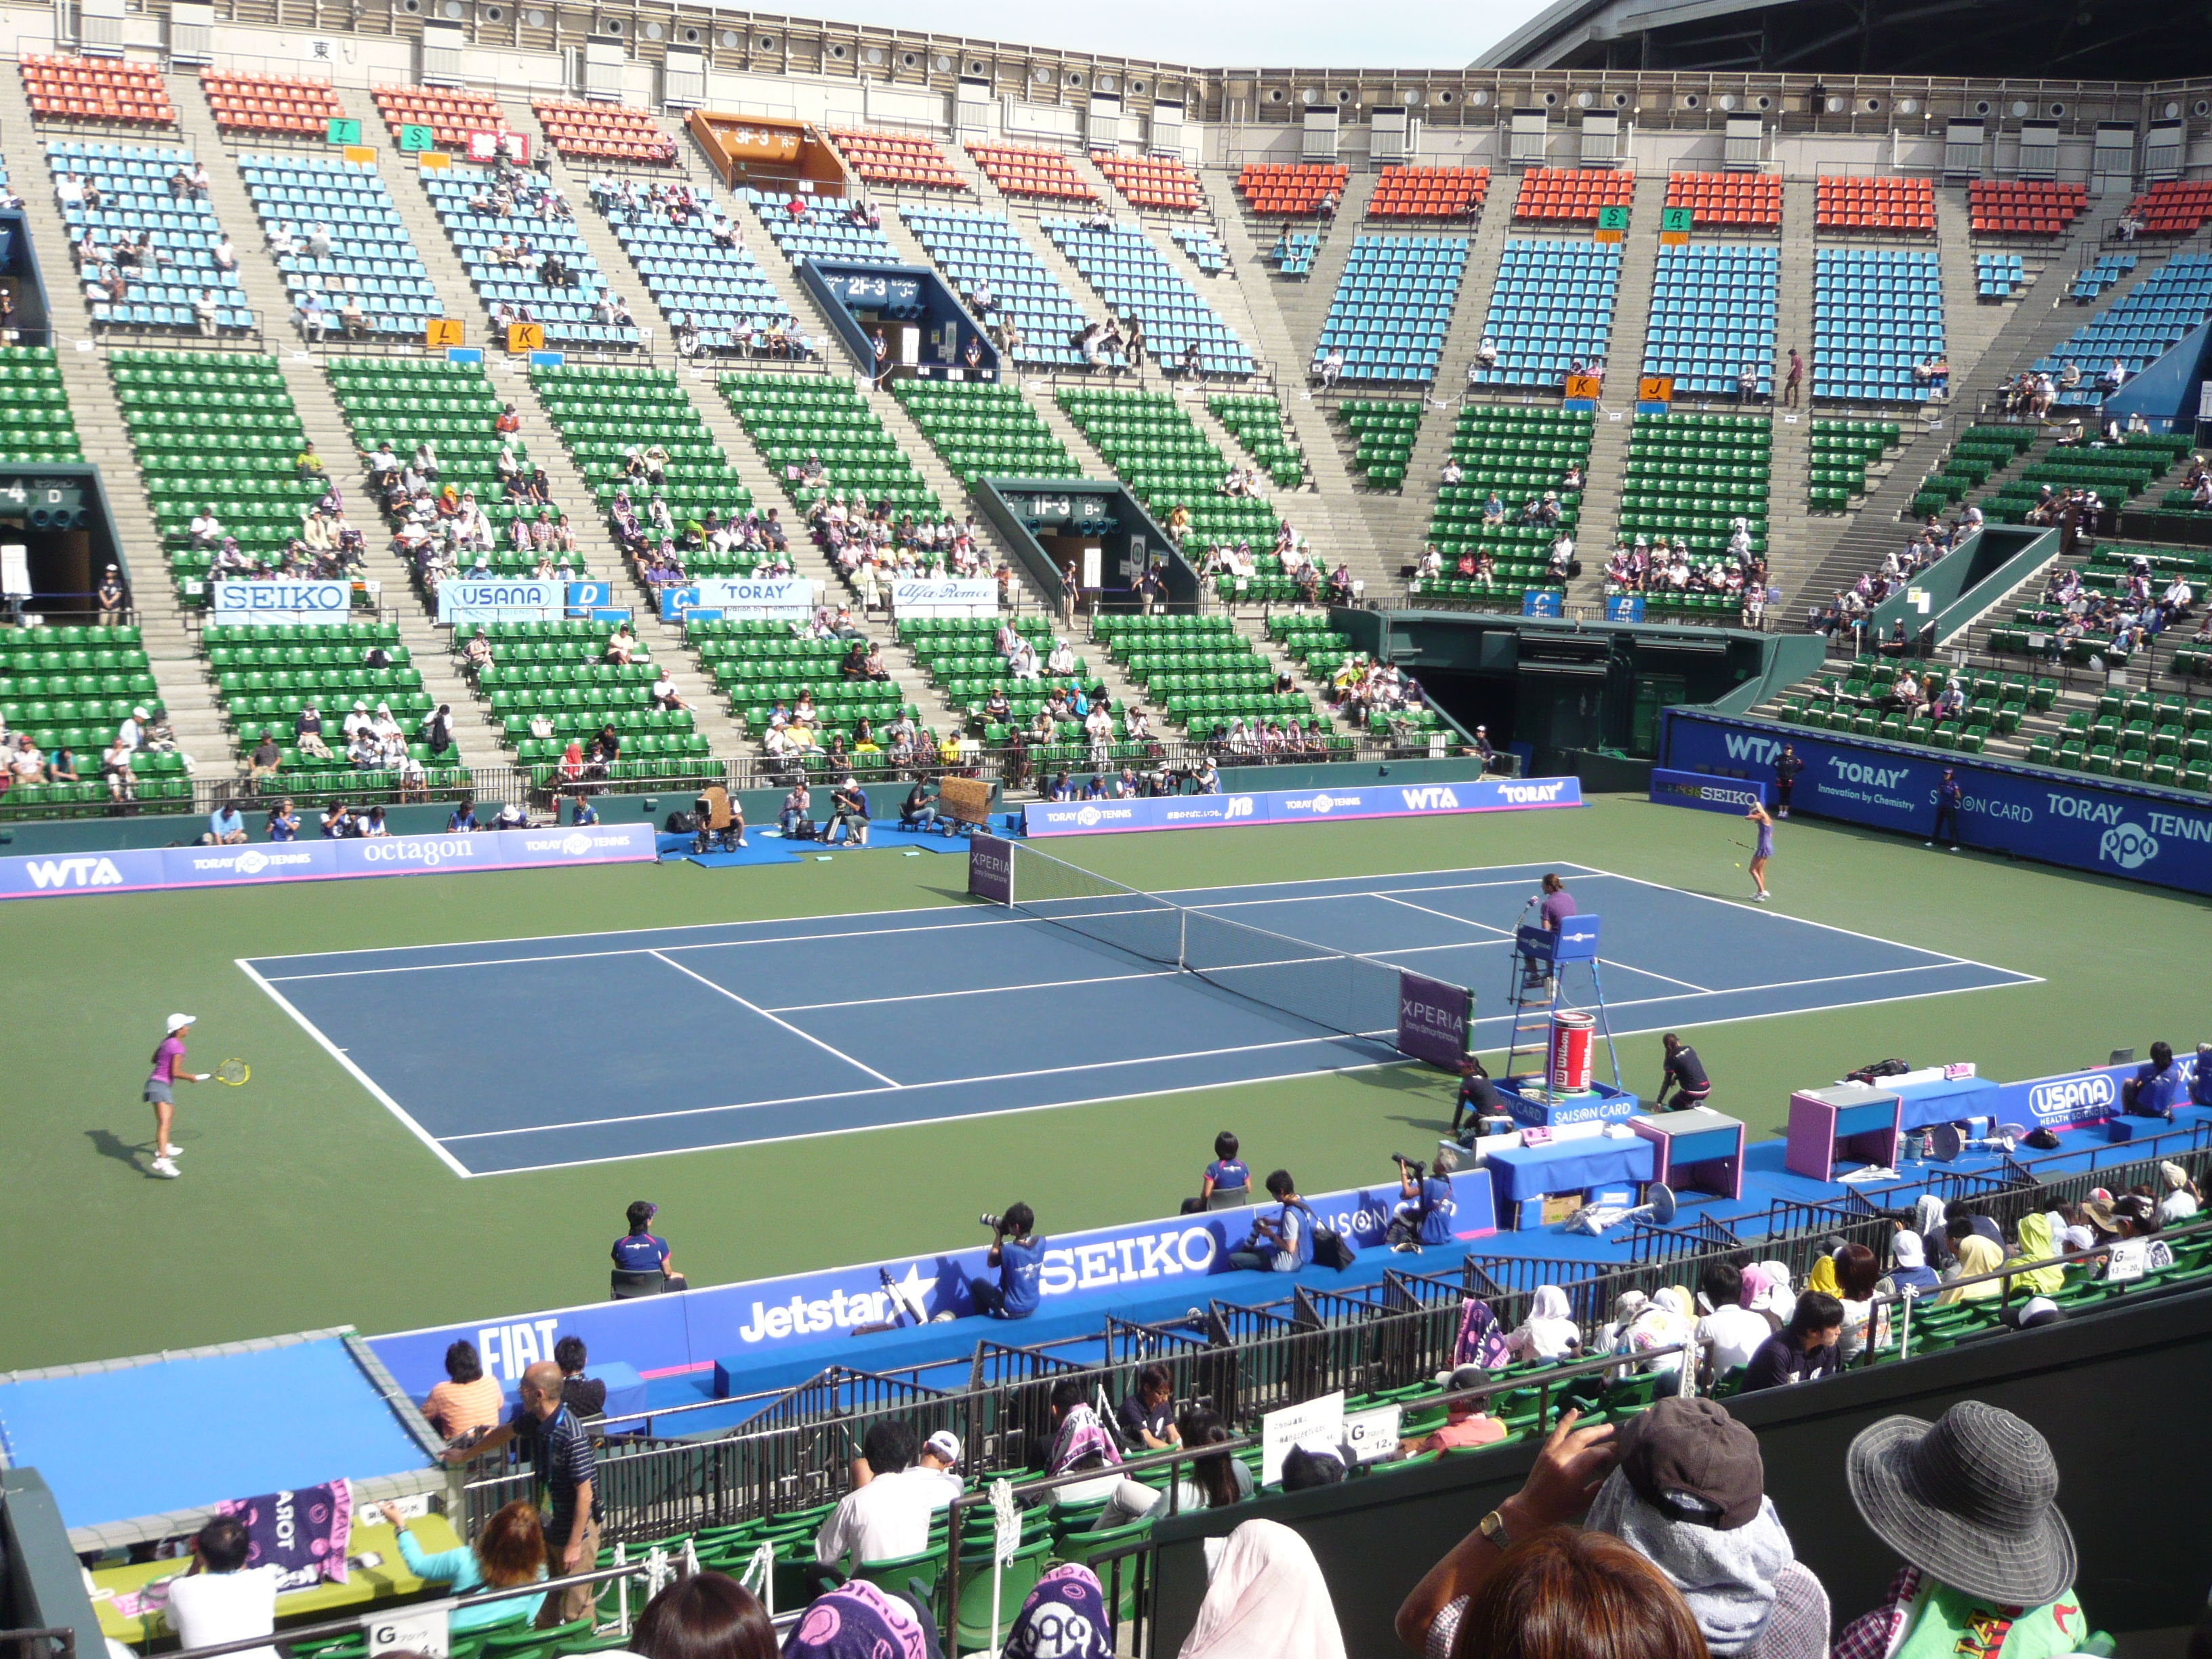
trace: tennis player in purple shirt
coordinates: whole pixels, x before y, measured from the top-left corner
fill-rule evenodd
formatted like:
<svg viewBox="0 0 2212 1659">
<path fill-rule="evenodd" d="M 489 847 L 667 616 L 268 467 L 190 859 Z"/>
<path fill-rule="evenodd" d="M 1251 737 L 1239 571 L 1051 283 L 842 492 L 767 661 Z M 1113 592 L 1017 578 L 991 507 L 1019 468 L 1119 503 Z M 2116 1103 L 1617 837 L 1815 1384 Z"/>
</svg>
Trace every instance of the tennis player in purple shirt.
<svg viewBox="0 0 2212 1659">
<path fill-rule="evenodd" d="M 195 1083 L 206 1080 L 207 1075 L 181 1069 L 185 1054 L 185 1034 L 194 1023 L 193 1016 L 174 1012 L 167 1018 L 165 1036 L 153 1054 L 151 1073 L 144 1089 L 143 1098 L 153 1105 L 156 1118 L 155 1155 L 151 1168 L 152 1174 L 161 1179 L 176 1179 L 181 1175 L 174 1161 L 178 1153 L 169 1139 L 173 1116 L 173 1088 L 177 1082 Z"/>
</svg>

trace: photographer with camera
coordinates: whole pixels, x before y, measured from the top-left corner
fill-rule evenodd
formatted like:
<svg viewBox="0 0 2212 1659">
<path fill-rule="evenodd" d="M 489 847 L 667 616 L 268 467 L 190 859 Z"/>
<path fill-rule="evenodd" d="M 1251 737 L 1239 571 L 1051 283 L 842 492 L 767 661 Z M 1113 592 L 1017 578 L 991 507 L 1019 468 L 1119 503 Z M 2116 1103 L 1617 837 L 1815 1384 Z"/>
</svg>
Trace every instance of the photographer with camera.
<svg viewBox="0 0 2212 1659">
<path fill-rule="evenodd" d="M 1385 1241 L 1395 1252 L 1419 1253 L 1424 1245 L 1449 1243 L 1454 1240 L 1453 1222 L 1456 1210 L 1449 1180 L 1443 1174 L 1431 1174 L 1425 1164 L 1395 1154 L 1392 1156 L 1400 1170 L 1401 1197 L 1385 1231 Z"/>
<path fill-rule="evenodd" d="M 996 1236 L 986 1261 L 997 1273 L 997 1279 L 977 1278 L 969 1282 L 970 1296 L 978 1311 L 997 1318 L 1012 1320 L 1026 1318 L 1036 1310 L 1040 1298 L 1040 1277 L 1045 1241 L 1032 1237 L 1034 1213 L 1026 1202 L 1010 1205 L 1004 1215 L 983 1215 L 978 1219 Z"/>
<path fill-rule="evenodd" d="M 1279 1206 L 1273 1212 L 1255 1217 L 1245 1243 L 1229 1257 L 1231 1267 L 1239 1270 L 1292 1272 L 1314 1262 L 1316 1216 L 1299 1194 L 1288 1171 L 1278 1169 L 1267 1177 L 1265 1188 Z"/>
</svg>

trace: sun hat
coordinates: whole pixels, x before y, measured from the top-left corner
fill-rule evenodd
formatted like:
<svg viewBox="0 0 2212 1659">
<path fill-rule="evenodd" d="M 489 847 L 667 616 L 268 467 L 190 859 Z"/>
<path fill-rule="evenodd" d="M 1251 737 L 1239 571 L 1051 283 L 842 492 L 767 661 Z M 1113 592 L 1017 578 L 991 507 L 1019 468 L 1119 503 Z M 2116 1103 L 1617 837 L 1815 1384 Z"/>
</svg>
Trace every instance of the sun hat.
<svg viewBox="0 0 2212 1659">
<path fill-rule="evenodd" d="M 1911 1565 L 1959 1591 L 2022 1607 L 2039 1607 L 2055 1599 L 2071 1585 L 2078 1565 L 2075 1540 L 2055 1502 L 2059 1480 L 2056 1462 L 2045 1438 L 2018 1416 L 1978 1401 L 1955 1403 L 1936 1424 L 1904 1415 L 1886 1418 L 1860 1432 L 1849 1448 L 1846 1473 L 1852 1499 L 1869 1528 Z"/>
<path fill-rule="evenodd" d="M 1703 1398 L 1671 1396 L 1622 1425 L 1617 1434 L 1617 1464 L 1638 1496 L 1662 1512 L 1725 1531 L 1745 1525 L 1759 1516 L 1764 1492 L 1763 1463 L 1756 1436 L 1717 1401 Z"/>
<path fill-rule="evenodd" d="M 175 1012 L 168 1016 L 166 1022 L 166 1031 L 172 1035 L 179 1030 L 195 1023 L 195 1017 L 181 1012 Z"/>
</svg>

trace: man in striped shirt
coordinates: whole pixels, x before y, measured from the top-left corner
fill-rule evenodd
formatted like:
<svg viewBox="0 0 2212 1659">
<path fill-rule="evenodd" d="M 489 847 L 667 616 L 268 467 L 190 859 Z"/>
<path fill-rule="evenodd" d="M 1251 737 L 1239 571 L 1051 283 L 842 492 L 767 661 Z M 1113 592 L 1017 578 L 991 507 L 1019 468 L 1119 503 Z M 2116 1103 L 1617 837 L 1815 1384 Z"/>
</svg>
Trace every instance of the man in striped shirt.
<svg viewBox="0 0 2212 1659">
<path fill-rule="evenodd" d="M 520 1401 L 512 1417 L 471 1447 L 450 1449 L 443 1455 L 446 1462 L 483 1457 L 520 1437 L 532 1448 L 532 1461 L 545 1492 L 549 1512 L 544 1523 L 549 1577 L 558 1577 L 591 1571 L 596 1566 L 601 1529 L 595 1486 L 596 1461 L 589 1436 L 563 1400 L 563 1376 L 558 1363 L 541 1360 L 526 1369 L 520 1385 Z M 589 1617 L 593 1603 L 592 1585 L 568 1588 L 558 1599 L 548 1595 L 537 1621 L 544 1628 Z"/>
</svg>

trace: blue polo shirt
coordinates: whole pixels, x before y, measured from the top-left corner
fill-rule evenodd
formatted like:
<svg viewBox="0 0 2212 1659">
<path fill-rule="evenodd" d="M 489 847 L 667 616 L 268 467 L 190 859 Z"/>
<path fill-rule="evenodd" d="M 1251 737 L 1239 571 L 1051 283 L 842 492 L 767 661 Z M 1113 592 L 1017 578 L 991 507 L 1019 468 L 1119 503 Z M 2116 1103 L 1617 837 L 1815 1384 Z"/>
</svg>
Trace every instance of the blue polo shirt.
<svg viewBox="0 0 2212 1659">
<path fill-rule="evenodd" d="M 617 1267 L 628 1272 L 647 1272 L 659 1269 L 672 1254 L 668 1243 L 648 1233 L 633 1233 L 618 1239 L 611 1248 L 611 1258 Z"/>
<path fill-rule="evenodd" d="M 242 817 L 234 808 L 211 812 L 210 821 L 211 830 L 218 837 L 242 832 L 244 826 Z"/>
<path fill-rule="evenodd" d="M 1035 1237 L 1018 1238 L 1008 1237 L 1000 1243 L 1000 1270 L 1004 1315 L 1010 1318 L 1026 1316 L 1035 1312 L 1041 1300 L 1040 1278 L 1045 1241 Z"/>
<path fill-rule="evenodd" d="M 1212 1182 L 1214 1190 L 1220 1191 L 1247 1188 L 1250 1186 L 1249 1168 L 1237 1159 L 1217 1159 L 1205 1167 L 1204 1176 Z"/>
</svg>

